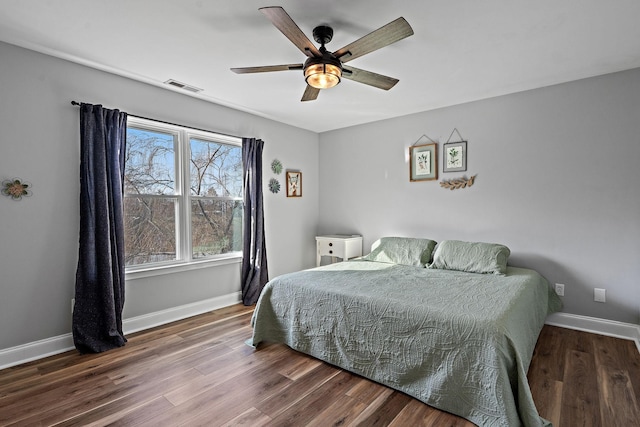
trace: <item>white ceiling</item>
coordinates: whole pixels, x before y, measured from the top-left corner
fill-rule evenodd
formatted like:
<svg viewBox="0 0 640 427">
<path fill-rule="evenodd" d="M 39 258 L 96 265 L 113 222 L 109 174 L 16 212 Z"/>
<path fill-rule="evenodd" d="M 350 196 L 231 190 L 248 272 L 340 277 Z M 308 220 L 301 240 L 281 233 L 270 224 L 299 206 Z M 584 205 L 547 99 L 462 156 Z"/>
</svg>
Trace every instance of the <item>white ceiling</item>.
<svg viewBox="0 0 640 427">
<path fill-rule="evenodd" d="M 228 0 L 1 0 L 0 5 L 0 40 L 163 87 L 163 82 L 171 78 L 205 90 L 196 97 L 317 132 L 335 129 L 632 68 L 640 67 L 640 0 L 420 0 L 391 2 L 387 0 L 281 0 L 277 2 Z M 258 11 L 259 6 L 282 6 L 311 41 L 313 27 L 326 23 L 334 28 L 334 39 L 326 47 L 332 52 L 402 15 L 413 27 L 415 35 L 348 63 L 355 67 L 397 78 L 401 81 L 388 92 L 348 80 L 331 89 L 322 91 L 316 101 L 299 102 L 305 87 L 302 71 L 291 71 L 238 75 L 228 69 L 234 67 L 301 63 L 305 59 L 301 52 Z"/>
</svg>

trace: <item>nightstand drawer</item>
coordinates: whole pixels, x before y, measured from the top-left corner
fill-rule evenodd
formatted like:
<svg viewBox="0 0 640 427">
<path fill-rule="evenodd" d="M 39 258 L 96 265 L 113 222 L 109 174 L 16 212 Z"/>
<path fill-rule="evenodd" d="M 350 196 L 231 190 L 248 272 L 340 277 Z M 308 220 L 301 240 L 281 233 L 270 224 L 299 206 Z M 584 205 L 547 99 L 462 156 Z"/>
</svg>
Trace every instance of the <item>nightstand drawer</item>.
<svg viewBox="0 0 640 427">
<path fill-rule="evenodd" d="M 345 254 L 345 247 L 344 242 L 338 240 L 330 239 L 318 241 L 318 251 L 321 256 L 330 256 L 344 258 Z"/>
<path fill-rule="evenodd" d="M 317 266 L 320 265 L 322 256 L 328 256 L 340 258 L 344 261 L 356 257 L 362 256 L 362 236 L 356 235 L 326 235 L 324 236 L 316 236 L 317 248 Z"/>
</svg>

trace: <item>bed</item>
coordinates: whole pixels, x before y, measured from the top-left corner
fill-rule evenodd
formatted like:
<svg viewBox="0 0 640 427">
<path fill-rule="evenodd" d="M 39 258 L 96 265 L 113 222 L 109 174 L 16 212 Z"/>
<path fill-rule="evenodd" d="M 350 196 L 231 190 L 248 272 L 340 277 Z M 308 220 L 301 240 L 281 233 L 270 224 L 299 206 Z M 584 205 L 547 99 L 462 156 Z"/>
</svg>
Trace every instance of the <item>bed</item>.
<svg viewBox="0 0 640 427">
<path fill-rule="evenodd" d="M 534 270 L 507 266 L 509 249 L 502 245 L 453 241 L 445 241 L 437 246 L 429 239 L 390 238 L 378 239 L 369 255 L 362 258 L 283 275 L 271 280 L 263 289 L 252 318 L 253 335 L 249 343 L 257 348 L 261 342 L 277 342 L 410 395 L 429 405 L 465 418 L 480 426 L 545 426 L 551 424 L 539 416 L 533 401 L 526 376 L 536 341 L 547 315 L 560 308 L 560 301 L 544 278 Z"/>
</svg>

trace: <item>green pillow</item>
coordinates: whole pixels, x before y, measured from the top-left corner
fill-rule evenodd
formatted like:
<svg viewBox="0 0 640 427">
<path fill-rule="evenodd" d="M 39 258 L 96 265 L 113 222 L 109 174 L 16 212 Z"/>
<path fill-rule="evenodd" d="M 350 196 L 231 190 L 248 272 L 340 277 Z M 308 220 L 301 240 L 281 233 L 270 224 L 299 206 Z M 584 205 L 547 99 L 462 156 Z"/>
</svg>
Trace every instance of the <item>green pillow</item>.
<svg viewBox="0 0 640 427">
<path fill-rule="evenodd" d="M 477 273 L 504 275 L 506 272 L 508 258 L 510 254 L 509 248 L 500 244 L 477 242 L 467 242 L 452 240 L 447 240 L 438 244 L 435 251 L 432 264 L 428 268 L 454 270 Z"/>
<path fill-rule="evenodd" d="M 384 237 L 373 243 L 370 253 L 361 258 L 365 260 L 387 263 L 424 267 L 430 262 L 432 253 L 436 245 L 435 241 L 429 239 L 396 237 Z"/>
</svg>

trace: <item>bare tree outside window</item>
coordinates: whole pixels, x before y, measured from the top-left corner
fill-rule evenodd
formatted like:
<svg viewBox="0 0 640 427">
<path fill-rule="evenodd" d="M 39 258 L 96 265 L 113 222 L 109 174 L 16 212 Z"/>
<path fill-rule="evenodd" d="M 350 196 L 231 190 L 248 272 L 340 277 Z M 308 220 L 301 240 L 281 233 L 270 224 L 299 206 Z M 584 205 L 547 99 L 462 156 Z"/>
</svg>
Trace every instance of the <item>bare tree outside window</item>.
<svg viewBox="0 0 640 427">
<path fill-rule="evenodd" d="M 125 265 L 130 266 L 152 263 L 205 258 L 242 250 L 242 174 L 241 147 L 202 138 L 189 138 L 186 132 L 165 132 L 130 126 L 127 133 L 125 180 Z M 188 161 L 188 167 L 180 168 L 180 152 Z M 188 230 L 191 234 L 181 237 L 180 233 Z M 188 247 L 179 245 L 184 241 L 189 242 Z"/>
<path fill-rule="evenodd" d="M 190 165 L 191 216 L 192 256 L 198 258 L 241 250 L 242 238 L 242 163 L 240 147 L 195 139 L 190 139 L 191 152 Z"/>
</svg>

